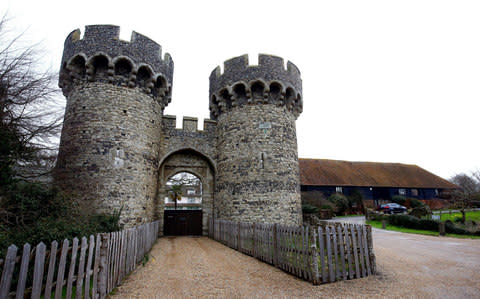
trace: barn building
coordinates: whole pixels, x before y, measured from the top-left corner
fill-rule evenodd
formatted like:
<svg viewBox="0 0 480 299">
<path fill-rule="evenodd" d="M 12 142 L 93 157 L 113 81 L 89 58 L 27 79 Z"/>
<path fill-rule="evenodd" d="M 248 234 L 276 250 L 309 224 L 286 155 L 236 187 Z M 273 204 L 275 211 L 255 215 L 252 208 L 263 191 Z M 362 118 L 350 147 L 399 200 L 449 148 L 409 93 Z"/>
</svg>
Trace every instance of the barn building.
<svg viewBox="0 0 480 299">
<path fill-rule="evenodd" d="M 437 200 L 458 187 L 446 180 L 416 165 L 412 165 L 396 163 L 362 162 L 357 162 L 322 159 L 299 159 L 301 192 L 321 192 L 326 198 L 335 193 L 341 193 L 347 196 L 356 190 L 361 193 L 366 206 L 372 207 L 391 200 L 394 195 L 400 195 L 421 200 L 425 202 Z"/>
</svg>

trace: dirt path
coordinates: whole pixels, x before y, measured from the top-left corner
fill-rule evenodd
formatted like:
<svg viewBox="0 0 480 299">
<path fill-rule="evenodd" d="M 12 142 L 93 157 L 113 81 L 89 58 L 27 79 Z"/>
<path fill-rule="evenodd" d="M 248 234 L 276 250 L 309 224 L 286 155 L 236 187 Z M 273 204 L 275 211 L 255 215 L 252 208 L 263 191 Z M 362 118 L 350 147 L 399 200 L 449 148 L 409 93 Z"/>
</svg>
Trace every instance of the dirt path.
<svg viewBox="0 0 480 299">
<path fill-rule="evenodd" d="M 111 298 L 318 298 L 322 297 L 357 298 L 480 298 L 480 240 L 470 240 L 422 236 L 374 230 L 374 245 L 379 275 L 361 279 L 316 286 L 298 279 L 262 262 L 233 250 L 207 238 L 180 237 L 159 239 L 151 252 L 153 259 L 144 267 L 140 266 L 135 272 L 130 275 Z"/>
</svg>

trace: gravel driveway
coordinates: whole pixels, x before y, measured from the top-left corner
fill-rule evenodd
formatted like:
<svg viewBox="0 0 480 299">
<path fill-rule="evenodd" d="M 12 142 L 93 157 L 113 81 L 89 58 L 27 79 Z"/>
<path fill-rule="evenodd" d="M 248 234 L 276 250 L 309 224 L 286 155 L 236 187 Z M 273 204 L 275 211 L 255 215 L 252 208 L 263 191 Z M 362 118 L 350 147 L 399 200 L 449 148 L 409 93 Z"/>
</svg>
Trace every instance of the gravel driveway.
<svg viewBox="0 0 480 299">
<path fill-rule="evenodd" d="M 480 240 L 444 238 L 406 234 L 373 229 L 374 247 L 379 275 L 365 278 L 316 286 L 296 278 L 262 262 L 233 250 L 207 238 L 173 237 L 159 239 L 151 252 L 152 258 L 145 267 L 139 266 L 116 291 L 110 298 L 318 298 L 322 297 L 355 298 L 480 298 Z"/>
</svg>

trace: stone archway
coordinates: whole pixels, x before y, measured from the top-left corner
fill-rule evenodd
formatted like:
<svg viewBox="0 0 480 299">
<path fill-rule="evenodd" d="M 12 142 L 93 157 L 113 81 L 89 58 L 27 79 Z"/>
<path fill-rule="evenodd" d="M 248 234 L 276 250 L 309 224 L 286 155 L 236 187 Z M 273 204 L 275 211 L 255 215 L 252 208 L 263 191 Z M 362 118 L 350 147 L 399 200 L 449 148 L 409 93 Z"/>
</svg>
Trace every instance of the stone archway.
<svg viewBox="0 0 480 299">
<path fill-rule="evenodd" d="M 162 159 L 159 170 L 157 200 L 157 214 L 160 221 L 160 232 L 163 232 L 163 228 L 165 205 L 165 197 L 167 196 L 166 183 L 169 178 L 176 174 L 183 172 L 191 173 L 200 179 L 202 184 L 202 200 L 201 204 L 202 214 L 202 235 L 208 235 L 208 220 L 213 214 L 214 200 L 213 196 L 214 192 L 215 170 L 214 166 L 209 158 L 201 153 L 191 149 L 182 149 L 167 155 Z"/>
</svg>

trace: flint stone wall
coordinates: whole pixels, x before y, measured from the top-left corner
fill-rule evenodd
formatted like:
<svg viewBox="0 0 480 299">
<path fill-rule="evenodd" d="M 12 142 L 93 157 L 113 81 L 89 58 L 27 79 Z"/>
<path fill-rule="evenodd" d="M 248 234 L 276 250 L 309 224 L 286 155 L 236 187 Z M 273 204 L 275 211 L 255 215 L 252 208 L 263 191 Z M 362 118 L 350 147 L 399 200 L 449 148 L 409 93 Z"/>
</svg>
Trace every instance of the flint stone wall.
<svg viewBox="0 0 480 299">
<path fill-rule="evenodd" d="M 121 209 L 121 223 L 130 226 L 153 220 L 155 207 L 154 201 L 157 181 L 158 158 L 161 128 L 161 109 L 160 104 L 140 90 L 115 86 L 107 83 L 91 82 L 76 87 L 68 99 L 65 114 L 57 165 L 54 173 L 56 182 L 75 197 L 85 210 L 95 212 L 104 212 L 110 214 Z"/>
<path fill-rule="evenodd" d="M 301 209 L 298 160 L 295 124 L 295 116 L 284 107 L 280 107 L 273 105 L 247 105 L 241 107 L 237 107 L 233 112 L 221 114 L 218 119 L 217 127 L 218 145 L 217 176 L 215 209 L 217 213 L 217 218 L 242 221 L 263 222 L 301 225 Z"/>
<path fill-rule="evenodd" d="M 212 164 L 216 164 L 214 162 L 216 158 L 216 121 L 205 119 L 204 122 L 203 130 L 198 130 L 198 119 L 191 117 L 183 117 L 182 128 L 176 128 L 176 116 L 164 115 L 162 119 L 162 139 L 160 152 L 161 162 L 170 155 L 178 151 L 188 149 L 193 150 L 208 158 Z"/>
</svg>

